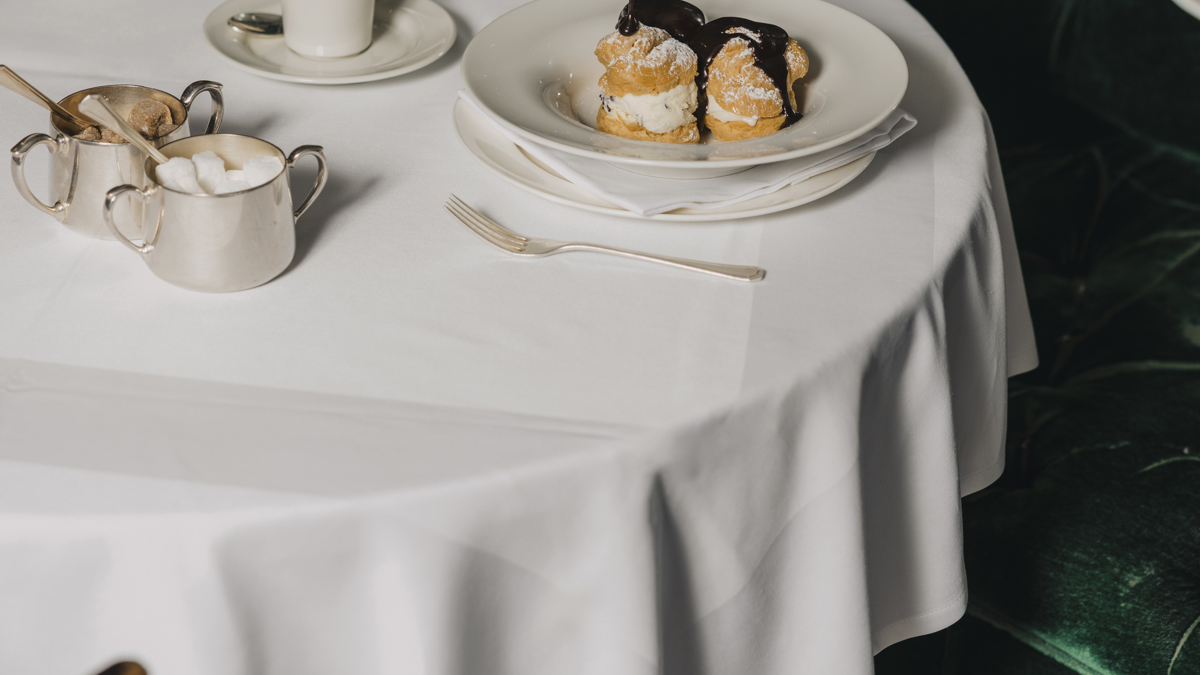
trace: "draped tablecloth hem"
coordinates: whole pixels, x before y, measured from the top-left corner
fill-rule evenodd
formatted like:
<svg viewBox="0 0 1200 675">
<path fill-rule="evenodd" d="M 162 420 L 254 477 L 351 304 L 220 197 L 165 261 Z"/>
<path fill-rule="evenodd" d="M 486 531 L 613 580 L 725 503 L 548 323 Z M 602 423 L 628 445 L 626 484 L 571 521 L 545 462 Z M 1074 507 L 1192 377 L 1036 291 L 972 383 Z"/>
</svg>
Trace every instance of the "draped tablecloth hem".
<svg viewBox="0 0 1200 675">
<path fill-rule="evenodd" d="M 968 598 L 967 589 L 964 588 L 956 597 L 936 609 L 911 617 L 894 622 L 875 632 L 873 638 L 873 652 L 877 654 L 892 645 L 907 639 L 940 631 L 954 624 L 966 614 Z"/>
<path fill-rule="evenodd" d="M 1004 471 L 1006 463 L 1003 451 L 1003 442 L 1001 442 L 1001 451 L 995 463 L 968 475 L 960 477 L 960 496 L 964 497 L 984 489 L 1000 478 Z"/>
<path fill-rule="evenodd" d="M 1031 315 L 1027 298 L 1009 203 L 995 139 L 990 119 L 986 111 L 982 111 L 986 132 L 988 152 L 988 175 L 1003 260 L 1006 322 L 1008 336 L 1006 348 L 1007 356 L 1007 376 L 1012 377 L 1035 369 L 1039 363 Z"/>
</svg>

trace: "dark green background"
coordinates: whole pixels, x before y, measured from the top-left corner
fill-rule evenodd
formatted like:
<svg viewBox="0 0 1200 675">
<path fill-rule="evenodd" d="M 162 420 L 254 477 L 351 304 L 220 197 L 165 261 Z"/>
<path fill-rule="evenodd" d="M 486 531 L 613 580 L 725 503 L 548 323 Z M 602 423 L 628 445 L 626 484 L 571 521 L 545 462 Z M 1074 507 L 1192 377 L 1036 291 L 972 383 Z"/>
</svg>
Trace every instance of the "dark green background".
<svg viewBox="0 0 1200 675">
<path fill-rule="evenodd" d="M 954 50 L 990 114 L 999 146 L 1037 338 L 1041 368 L 1010 381 L 1007 469 L 999 483 L 964 500 L 970 604 L 967 617 L 946 631 L 894 645 L 875 658 L 879 675 L 1067 675 L 1071 673 L 1188 675 L 1200 673 L 1200 22 L 1168 0 L 1058 0 L 1048 1 L 912 0 Z"/>
</svg>

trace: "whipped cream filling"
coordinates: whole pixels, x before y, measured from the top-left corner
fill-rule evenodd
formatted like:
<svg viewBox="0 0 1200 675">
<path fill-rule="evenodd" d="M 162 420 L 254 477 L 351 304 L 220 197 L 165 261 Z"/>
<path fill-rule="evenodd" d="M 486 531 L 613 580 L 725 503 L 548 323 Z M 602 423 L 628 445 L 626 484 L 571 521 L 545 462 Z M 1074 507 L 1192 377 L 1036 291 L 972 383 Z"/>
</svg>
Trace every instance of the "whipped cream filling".
<svg viewBox="0 0 1200 675">
<path fill-rule="evenodd" d="M 708 95 L 707 107 L 706 114 L 722 122 L 730 122 L 739 121 L 751 126 L 755 126 L 759 118 L 756 116 L 747 116 L 734 113 L 726 110 L 719 106 L 712 96 Z"/>
<path fill-rule="evenodd" d="M 606 112 L 627 123 L 635 123 L 654 133 L 667 133 L 694 121 L 693 113 L 697 106 L 697 89 L 694 82 L 687 82 L 668 91 L 657 94 L 613 96 L 601 94 L 602 104 Z"/>
</svg>

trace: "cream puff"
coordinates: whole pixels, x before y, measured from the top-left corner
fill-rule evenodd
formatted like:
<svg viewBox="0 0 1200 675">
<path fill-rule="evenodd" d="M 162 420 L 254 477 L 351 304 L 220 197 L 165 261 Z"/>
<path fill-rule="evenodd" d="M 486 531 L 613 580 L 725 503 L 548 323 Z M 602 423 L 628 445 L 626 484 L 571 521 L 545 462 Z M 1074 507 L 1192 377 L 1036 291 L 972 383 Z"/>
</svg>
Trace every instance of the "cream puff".
<svg viewBox="0 0 1200 675">
<path fill-rule="evenodd" d="M 770 134 L 799 120 L 802 115 L 798 110 L 792 85 L 808 72 L 809 61 L 806 52 L 779 27 L 734 17 L 726 17 L 706 24 L 690 42 L 700 61 L 698 116 L 717 140 L 728 141 L 748 139 Z"/>
<path fill-rule="evenodd" d="M 695 115 L 697 104 L 697 55 L 686 44 L 674 38 L 665 30 L 641 23 L 630 36 L 618 30 L 601 39 L 595 50 L 596 56 L 606 69 L 599 81 L 601 92 L 601 105 L 597 115 L 597 126 L 601 131 L 631 139 L 673 143 L 698 143 L 700 136 Z"/>
</svg>

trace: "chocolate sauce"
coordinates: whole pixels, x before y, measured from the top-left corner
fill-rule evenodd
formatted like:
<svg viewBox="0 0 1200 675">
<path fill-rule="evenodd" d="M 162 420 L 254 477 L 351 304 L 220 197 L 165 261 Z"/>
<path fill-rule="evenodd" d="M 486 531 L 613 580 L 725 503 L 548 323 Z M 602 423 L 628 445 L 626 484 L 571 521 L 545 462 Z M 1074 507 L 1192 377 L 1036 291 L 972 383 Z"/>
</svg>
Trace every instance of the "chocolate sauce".
<svg viewBox="0 0 1200 675">
<path fill-rule="evenodd" d="M 677 40 L 686 43 L 704 24 L 704 13 L 695 6 L 682 0 L 630 0 L 622 11 L 616 28 L 622 35 L 629 36 L 635 34 L 642 24 L 664 30 Z"/>
<path fill-rule="evenodd" d="M 703 128 L 708 97 L 706 92 L 709 68 L 726 43 L 735 38 L 741 38 L 748 42 L 755 60 L 755 65 L 763 71 L 781 93 L 785 118 L 781 128 L 789 126 L 802 118 L 802 113 L 794 109 L 788 89 L 788 68 L 785 55 L 790 40 L 787 32 L 775 25 L 760 23 L 737 17 L 724 17 L 705 24 L 687 43 L 698 56 L 698 74 L 696 81 L 698 92 L 698 106 L 695 114 L 698 124 Z M 725 32 L 732 28 L 743 28 L 759 36 L 758 40 L 740 32 Z"/>
</svg>

